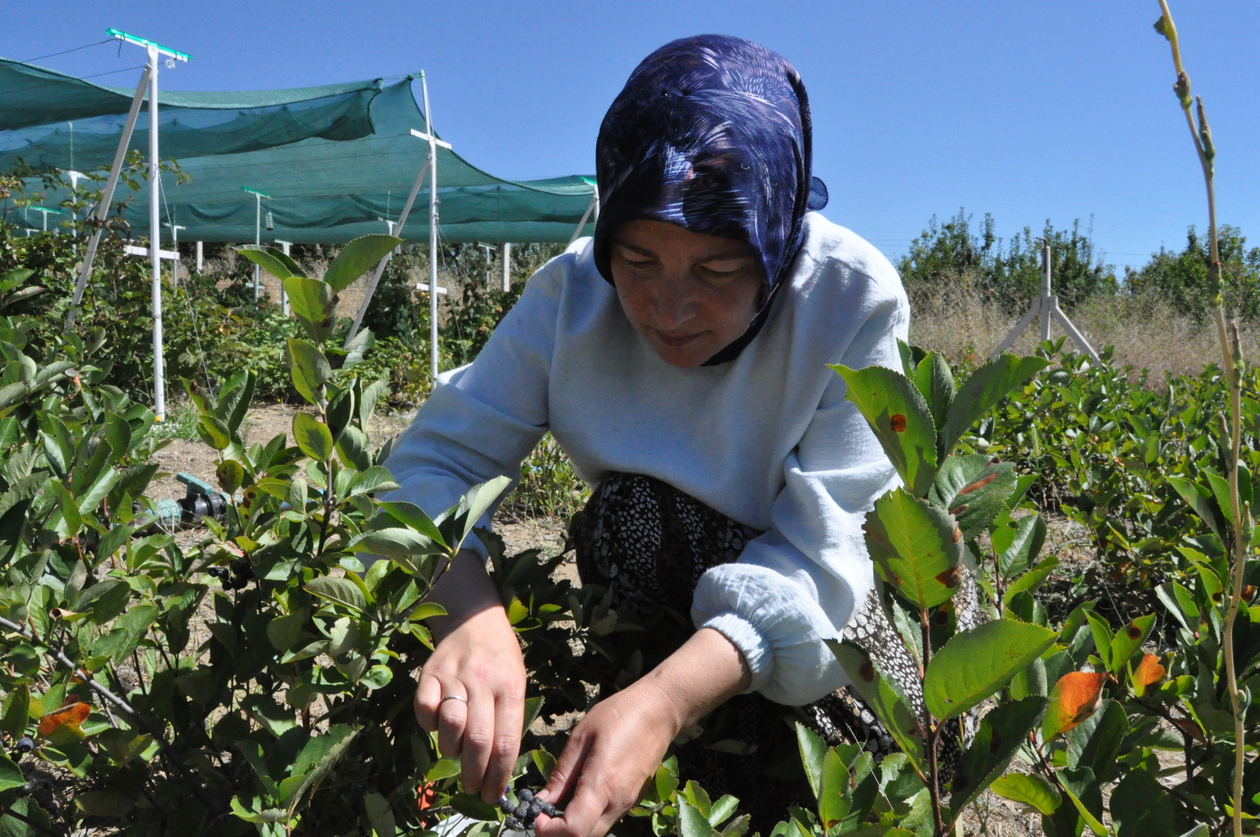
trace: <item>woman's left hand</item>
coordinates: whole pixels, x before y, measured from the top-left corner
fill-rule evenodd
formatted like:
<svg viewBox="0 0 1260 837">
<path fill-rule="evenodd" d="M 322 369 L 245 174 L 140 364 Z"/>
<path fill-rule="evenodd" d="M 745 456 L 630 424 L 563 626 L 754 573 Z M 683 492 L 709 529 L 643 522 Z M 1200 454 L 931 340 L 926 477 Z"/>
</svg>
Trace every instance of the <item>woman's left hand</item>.
<svg viewBox="0 0 1260 837">
<path fill-rule="evenodd" d="M 729 640 L 713 629 L 701 629 L 663 663 L 636 683 L 595 705 L 575 729 L 540 795 L 565 809 L 563 818 L 539 818 L 536 828 L 537 837 L 602 837 L 639 799 L 644 785 L 655 773 L 676 734 L 749 685 L 750 674 L 741 653 Z"/>
</svg>

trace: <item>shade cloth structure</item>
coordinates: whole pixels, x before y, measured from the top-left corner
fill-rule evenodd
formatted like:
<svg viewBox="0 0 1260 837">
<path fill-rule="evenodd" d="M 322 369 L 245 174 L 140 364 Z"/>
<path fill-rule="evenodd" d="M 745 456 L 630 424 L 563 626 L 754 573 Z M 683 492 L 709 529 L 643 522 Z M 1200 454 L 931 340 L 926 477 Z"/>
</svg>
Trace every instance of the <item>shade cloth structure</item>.
<svg viewBox="0 0 1260 837">
<path fill-rule="evenodd" d="M 191 179 L 181 186 L 164 177 L 163 221 L 183 227 L 180 240 L 253 242 L 256 222 L 256 198 L 243 187 L 267 194 L 263 204 L 273 222 L 263 239 L 307 243 L 341 243 L 368 232 L 386 232 L 396 218 L 428 154 L 427 144 L 411 135 L 411 130 L 428 131 L 426 119 L 412 94 L 410 77 L 386 85 L 378 81 L 250 93 L 164 93 L 159 109 L 163 157 L 174 156 Z M 132 91 L 105 87 L 17 62 L 0 61 L 0 166 L 9 167 L 20 157 L 31 165 L 87 170 L 110 162 Z M 568 242 L 590 204 L 594 191 L 593 179 L 578 176 L 520 182 L 495 177 L 469 164 L 452 150 L 438 149 L 440 238 L 449 241 Z M 137 194 L 121 213 L 136 228 L 144 226 L 148 211 L 148 193 Z M 413 219 L 402 235 L 409 240 L 427 239 L 427 223 Z M 147 141 L 138 127 L 131 146 L 142 149 Z"/>
</svg>

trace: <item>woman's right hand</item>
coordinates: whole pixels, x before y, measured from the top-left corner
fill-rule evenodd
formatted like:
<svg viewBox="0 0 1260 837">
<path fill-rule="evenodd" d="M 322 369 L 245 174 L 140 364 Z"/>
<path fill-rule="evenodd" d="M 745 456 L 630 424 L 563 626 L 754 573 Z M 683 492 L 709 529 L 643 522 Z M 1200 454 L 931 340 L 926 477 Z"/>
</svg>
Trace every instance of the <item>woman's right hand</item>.
<svg viewBox="0 0 1260 837">
<path fill-rule="evenodd" d="M 465 793 L 480 794 L 485 802 L 495 803 L 505 791 L 518 755 L 522 733 L 526 673 L 519 644 L 480 557 L 470 552 L 461 552 L 436 586 L 430 598 L 446 607 L 448 616 L 430 621 L 440 640 L 421 673 L 415 699 L 415 713 L 420 726 L 428 732 L 438 731 L 439 751 L 446 758 L 461 757 L 461 779 Z"/>
</svg>

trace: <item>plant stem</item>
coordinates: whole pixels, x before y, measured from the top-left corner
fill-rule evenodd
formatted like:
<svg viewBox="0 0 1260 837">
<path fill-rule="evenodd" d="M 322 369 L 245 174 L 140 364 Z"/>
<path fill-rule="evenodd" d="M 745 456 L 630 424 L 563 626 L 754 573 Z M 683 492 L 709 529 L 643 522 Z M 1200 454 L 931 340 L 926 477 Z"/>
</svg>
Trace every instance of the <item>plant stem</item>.
<svg viewBox="0 0 1260 837">
<path fill-rule="evenodd" d="M 1166 0 L 1160 0 L 1164 33 L 1170 42 L 1177 78 L 1174 88 L 1181 104 L 1203 172 L 1208 202 L 1210 259 L 1208 271 L 1208 282 L 1216 297 L 1213 313 L 1224 361 L 1224 372 L 1229 390 L 1231 459 L 1228 476 L 1232 517 L 1232 565 L 1230 569 L 1230 596 L 1222 642 L 1228 690 L 1235 729 L 1235 757 L 1232 794 L 1234 836 L 1242 837 L 1243 772 L 1245 765 L 1245 730 L 1234 662 L 1234 626 L 1241 601 L 1244 567 L 1249 544 L 1244 540 L 1246 515 L 1249 519 L 1250 509 L 1241 505 L 1238 481 L 1238 468 L 1241 446 L 1241 397 L 1240 370 L 1242 359 L 1236 336 L 1232 344 L 1227 326 L 1222 290 L 1222 277 L 1216 219 L 1213 160 L 1215 151 L 1201 98 L 1196 97 L 1198 126 L 1191 111 L 1190 82 L 1182 63 L 1176 29 Z"/>
<path fill-rule="evenodd" d="M 945 837 L 945 829 L 942 815 L 936 745 L 938 731 L 924 698 L 923 719 L 926 756 L 928 764 L 928 785 L 931 799 L 936 837 Z M 926 608 L 920 607 L 920 621 L 922 645 L 923 670 L 926 671 L 932 655 L 929 616 Z"/>
</svg>

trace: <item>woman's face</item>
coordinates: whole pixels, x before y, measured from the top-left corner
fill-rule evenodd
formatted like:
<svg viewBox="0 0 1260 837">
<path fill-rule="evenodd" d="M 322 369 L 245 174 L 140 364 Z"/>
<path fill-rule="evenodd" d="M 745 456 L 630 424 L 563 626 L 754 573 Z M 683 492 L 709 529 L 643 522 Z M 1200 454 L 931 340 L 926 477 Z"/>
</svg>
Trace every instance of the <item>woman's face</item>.
<svg viewBox="0 0 1260 837">
<path fill-rule="evenodd" d="M 759 307 L 763 284 L 752 247 L 737 240 L 695 233 L 665 222 L 638 220 L 622 224 L 612 235 L 610 257 L 615 287 L 627 317 L 666 363 L 678 367 L 697 367 L 745 332 Z"/>
</svg>

